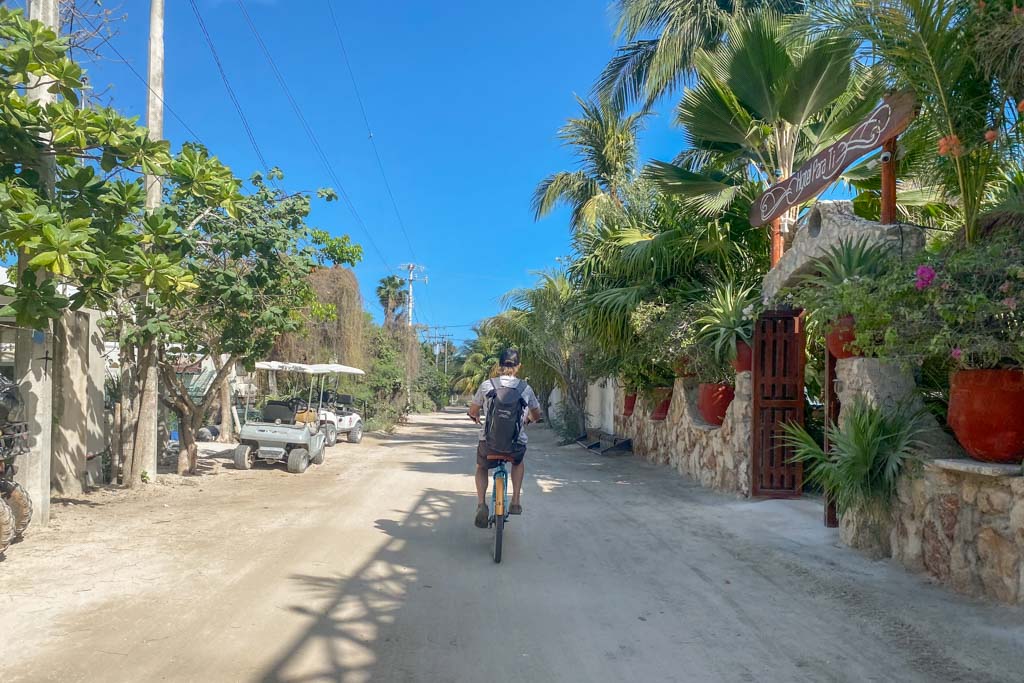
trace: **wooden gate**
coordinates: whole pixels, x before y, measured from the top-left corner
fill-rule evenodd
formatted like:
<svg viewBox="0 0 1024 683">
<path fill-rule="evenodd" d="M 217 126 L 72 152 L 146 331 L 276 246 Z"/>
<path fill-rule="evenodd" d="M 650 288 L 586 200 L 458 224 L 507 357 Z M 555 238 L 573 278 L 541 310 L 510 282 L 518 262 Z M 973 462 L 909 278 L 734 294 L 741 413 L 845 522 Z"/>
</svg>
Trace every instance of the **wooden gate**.
<svg viewBox="0 0 1024 683">
<path fill-rule="evenodd" d="M 755 325 L 753 352 L 753 442 L 751 482 L 753 496 L 788 498 L 800 496 L 802 487 L 802 464 L 788 462 L 792 451 L 785 446 L 780 425 L 789 422 L 804 425 L 804 391 L 805 337 L 801 311 L 767 311 L 760 316 Z"/>
</svg>

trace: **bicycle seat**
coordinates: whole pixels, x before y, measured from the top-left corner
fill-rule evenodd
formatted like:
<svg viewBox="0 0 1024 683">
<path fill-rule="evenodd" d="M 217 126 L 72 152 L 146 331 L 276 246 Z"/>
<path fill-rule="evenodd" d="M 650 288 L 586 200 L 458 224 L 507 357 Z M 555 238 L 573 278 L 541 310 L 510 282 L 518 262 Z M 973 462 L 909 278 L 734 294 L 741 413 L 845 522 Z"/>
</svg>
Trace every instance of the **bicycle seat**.
<svg viewBox="0 0 1024 683">
<path fill-rule="evenodd" d="M 487 456 L 487 460 L 498 461 L 512 462 L 516 459 L 513 455 L 507 454 L 491 454 Z"/>
</svg>

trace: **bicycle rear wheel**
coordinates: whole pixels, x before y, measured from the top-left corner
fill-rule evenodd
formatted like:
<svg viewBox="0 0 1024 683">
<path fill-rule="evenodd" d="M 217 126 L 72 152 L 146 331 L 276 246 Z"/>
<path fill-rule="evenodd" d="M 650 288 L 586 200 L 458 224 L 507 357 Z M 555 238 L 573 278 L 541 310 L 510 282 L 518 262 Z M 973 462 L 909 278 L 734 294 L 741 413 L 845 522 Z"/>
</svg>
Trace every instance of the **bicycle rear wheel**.
<svg viewBox="0 0 1024 683">
<path fill-rule="evenodd" d="M 505 479 L 501 476 L 496 476 L 494 483 L 494 538 L 493 557 L 495 563 L 500 563 L 502 554 L 503 530 L 506 512 L 505 507 Z"/>
<path fill-rule="evenodd" d="M 495 518 L 494 527 L 494 538 L 493 557 L 495 563 L 500 563 L 502 558 L 502 547 L 503 537 L 504 517 L 500 516 Z"/>
</svg>

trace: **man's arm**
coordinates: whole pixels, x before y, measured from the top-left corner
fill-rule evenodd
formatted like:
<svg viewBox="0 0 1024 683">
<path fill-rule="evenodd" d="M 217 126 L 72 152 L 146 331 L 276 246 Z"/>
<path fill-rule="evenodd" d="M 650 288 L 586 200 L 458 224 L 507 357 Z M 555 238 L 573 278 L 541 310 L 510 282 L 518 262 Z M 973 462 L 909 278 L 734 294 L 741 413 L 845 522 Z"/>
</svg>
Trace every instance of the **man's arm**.
<svg viewBox="0 0 1024 683">
<path fill-rule="evenodd" d="M 480 417 L 481 405 L 474 402 L 472 402 L 467 411 L 467 415 L 469 416 L 471 420 L 478 424 L 480 423 Z"/>
<path fill-rule="evenodd" d="M 533 387 L 528 387 L 524 395 L 527 402 L 528 412 L 527 424 L 532 423 L 541 422 L 543 419 L 543 414 L 541 410 L 541 406 L 538 398 L 532 388 Z"/>
</svg>

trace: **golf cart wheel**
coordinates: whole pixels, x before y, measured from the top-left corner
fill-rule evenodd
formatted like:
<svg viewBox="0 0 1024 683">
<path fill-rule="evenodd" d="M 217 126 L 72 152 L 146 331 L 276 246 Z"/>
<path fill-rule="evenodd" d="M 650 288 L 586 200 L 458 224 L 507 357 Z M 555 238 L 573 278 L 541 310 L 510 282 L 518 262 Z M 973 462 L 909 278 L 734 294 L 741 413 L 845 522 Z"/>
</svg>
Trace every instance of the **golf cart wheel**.
<svg viewBox="0 0 1024 683">
<path fill-rule="evenodd" d="M 289 452 L 287 464 L 287 468 L 290 473 L 303 473 L 308 467 L 310 462 L 308 450 L 304 448 L 295 448 Z"/>
<path fill-rule="evenodd" d="M 239 444 L 234 451 L 234 463 L 235 469 L 244 470 L 250 470 L 255 460 L 250 446 L 243 444 Z"/>
<path fill-rule="evenodd" d="M 361 421 L 358 421 L 349 432 L 347 436 L 348 442 L 356 444 L 360 443 L 362 439 L 363 429 Z"/>
<path fill-rule="evenodd" d="M 322 465 L 325 459 L 326 448 L 327 444 L 325 443 L 324 447 L 322 447 L 317 455 L 313 456 L 310 460 L 311 463 L 315 465 Z"/>
<path fill-rule="evenodd" d="M 0 556 L 7 549 L 14 539 L 15 535 L 15 517 L 13 512 L 6 502 L 0 497 Z"/>
<path fill-rule="evenodd" d="M 332 424 L 329 423 L 324 426 L 325 438 L 325 447 L 331 447 L 337 444 L 337 428 Z"/>
<path fill-rule="evenodd" d="M 13 513 L 15 522 L 14 539 L 19 540 L 30 524 L 33 513 L 33 503 L 28 493 L 19 483 L 11 481 L 6 484 L 2 498 L 7 504 Z"/>
</svg>

